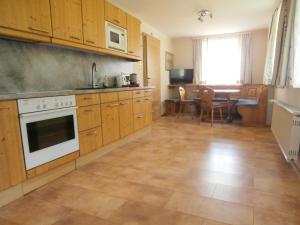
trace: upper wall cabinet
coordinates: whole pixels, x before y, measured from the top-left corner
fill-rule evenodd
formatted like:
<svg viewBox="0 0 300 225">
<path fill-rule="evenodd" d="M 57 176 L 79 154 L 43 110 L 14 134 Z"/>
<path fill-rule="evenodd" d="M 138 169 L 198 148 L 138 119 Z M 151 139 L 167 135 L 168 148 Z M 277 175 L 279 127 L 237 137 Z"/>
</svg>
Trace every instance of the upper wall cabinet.
<svg viewBox="0 0 300 225">
<path fill-rule="evenodd" d="M 104 10 L 105 4 L 104 0 L 82 0 L 82 5 L 83 27 L 83 32 L 84 44 L 103 48 L 105 47 L 104 42 L 105 38 L 104 27 Z"/>
<path fill-rule="evenodd" d="M 45 36 L 51 36 L 52 34 L 51 24 L 50 9 L 49 0 L 1 0 L 0 13 L 0 26 L 5 27 L 37 34 Z"/>
<path fill-rule="evenodd" d="M 82 5 L 81 0 L 51 0 L 51 9 L 52 19 L 53 33 L 53 37 L 56 38 L 73 42 L 79 43 L 83 43 L 82 20 Z"/>
<path fill-rule="evenodd" d="M 106 20 L 121 27 L 126 28 L 127 28 L 127 16 L 126 12 L 108 2 L 105 2 L 105 20 Z"/>
<path fill-rule="evenodd" d="M 141 21 L 136 18 L 130 15 L 127 15 L 127 28 L 128 46 L 128 54 L 130 54 L 136 56 L 140 56 L 141 54 Z"/>
</svg>

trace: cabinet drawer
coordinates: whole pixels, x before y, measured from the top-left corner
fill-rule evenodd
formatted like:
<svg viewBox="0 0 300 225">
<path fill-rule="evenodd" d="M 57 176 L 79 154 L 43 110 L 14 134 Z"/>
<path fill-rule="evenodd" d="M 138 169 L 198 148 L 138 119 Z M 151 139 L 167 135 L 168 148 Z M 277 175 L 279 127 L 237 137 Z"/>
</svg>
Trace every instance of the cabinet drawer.
<svg viewBox="0 0 300 225">
<path fill-rule="evenodd" d="M 85 95 L 77 95 L 76 98 L 77 102 L 77 106 L 84 106 L 100 104 L 100 101 L 99 94 L 87 94 Z"/>
<path fill-rule="evenodd" d="M 144 128 L 145 120 L 145 118 L 144 113 L 142 113 L 134 115 L 134 130 L 136 131 L 141 129 Z"/>
<path fill-rule="evenodd" d="M 133 102 L 133 111 L 135 115 L 138 114 L 144 113 L 144 99 L 142 98 L 136 98 L 138 99 L 134 99 Z"/>
<path fill-rule="evenodd" d="M 85 131 L 79 133 L 80 152 L 80 155 L 84 155 L 96 150 L 102 146 L 102 132 L 101 127 L 98 127 L 93 129 Z"/>
<path fill-rule="evenodd" d="M 133 97 L 132 92 L 133 91 L 122 91 L 124 92 L 120 92 L 118 93 L 119 97 L 119 101 L 130 99 L 132 99 L 132 95 Z"/>
<path fill-rule="evenodd" d="M 152 90 L 144 90 L 144 95 L 145 97 L 152 96 Z"/>
<path fill-rule="evenodd" d="M 101 93 L 101 103 L 107 103 L 111 102 L 118 101 L 118 93 L 116 92 L 113 92 L 109 93 Z"/>
<path fill-rule="evenodd" d="M 138 91 L 133 91 L 133 98 L 139 98 L 144 97 L 144 90 L 136 90 Z"/>
<path fill-rule="evenodd" d="M 78 123 L 79 131 L 82 131 L 90 129 L 97 127 L 101 125 L 101 118 L 100 109 L 100 105 L 94 105 L 90 106 L 80 107 L 77 111 Z"/>
</svg>

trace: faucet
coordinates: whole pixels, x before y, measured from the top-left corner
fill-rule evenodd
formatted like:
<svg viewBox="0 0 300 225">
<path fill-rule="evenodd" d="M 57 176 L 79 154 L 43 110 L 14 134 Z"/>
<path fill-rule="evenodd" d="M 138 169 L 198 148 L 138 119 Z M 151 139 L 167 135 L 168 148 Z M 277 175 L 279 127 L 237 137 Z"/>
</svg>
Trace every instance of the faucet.
<svg viewBox="0 0 300 225">
<path fill-rule="evenodd" d="M 97 86 L 95 81 L 94 72 L 97 72 L 96 64 L 94 61 L 92 64 L 92 88 L 96 88 Z"/>
</svg>

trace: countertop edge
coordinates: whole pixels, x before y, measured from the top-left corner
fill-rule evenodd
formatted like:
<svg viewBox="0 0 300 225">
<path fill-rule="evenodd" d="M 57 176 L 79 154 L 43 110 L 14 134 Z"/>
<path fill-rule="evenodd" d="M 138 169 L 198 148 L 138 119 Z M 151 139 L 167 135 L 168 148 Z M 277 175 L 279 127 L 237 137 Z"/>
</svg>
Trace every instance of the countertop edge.
<svg viewBox="0 0 300 225">
<path fill-rule="evenodd" d="M 10 100 L 14 100 L 31 98 L 50 97 L 56 96 L 75 95 L 85 94 L 102 93 L 112 92 L 131 91 L 140 90 L 155 89 L 155 87 L 153 86 L 147 86 L 149 87 L 144 87 L 116 88 L 95 89 L 81 90 L 69 90 L 49 91 L 34 92 L 20 93 L 16 93 L 0 94 L 0 101 Z"/>
</svg>

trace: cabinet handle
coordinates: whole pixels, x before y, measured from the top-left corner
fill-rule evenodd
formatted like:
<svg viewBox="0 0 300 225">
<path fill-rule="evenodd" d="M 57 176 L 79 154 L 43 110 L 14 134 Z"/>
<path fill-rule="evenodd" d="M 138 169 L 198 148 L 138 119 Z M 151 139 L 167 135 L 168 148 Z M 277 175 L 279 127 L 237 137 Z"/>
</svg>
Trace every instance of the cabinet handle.
<svg viewBox="0 0 300 225">
<path fill-rule="evenodd" d="M 137 100 L 134 102 L 138 103 L 142 101 L 141 100 Z"/>
<path fill-rule="evenodd" d="M 9 108 L 0 108 L 0 111 L 5 110 L 9 110 Z"/>
<path fill-rule="evenodd" d="M 138 115 L 137 118 L 143 118 L 143 115 Z"/>
<path fill-rule="evenodd" d="M 87 136 L 93 136 L 97 134 L 97 131 L 95 131 L 87 133 Z"/>
<path fill-rule="evenodd" d="M 92 100 L 94 98 L 90 97 L 84 97 L 84 100 Z"/>
<path fill-rule="evenodd" d="M 109 107 L 113 107 L 118 106 L 120 105 L 117 103 L 115 104 L 110 104 Z"/>
<path fill-rule="evenodd" d="M 93 112 L 93 110 L 91 109 L 87 110 L 84 110 L 84 112 Z"/>
<path fill-rule="evenodd" d="M 119 25 L 120 21 L 116 19 L 115 19 L 114 18 L 114 22 L 118 23 Z"/>
<path fill-rule="evenodd" d="M 121 102 L 120 105 L 127 105 L 129 103 L 125 102 L 127 103 Z"/>
<path fill-rule="evenodd" d="M 94 41 L 86 40 L 86 42 L 94 44 L 96 43 Z"/>
<path fill-rule="evenodd" d="M 4 136 L 1 140 L 1 142 L 5 142 L 6 140 L 6 138 Z"/>
<path fill-rule="evenodd" d="M 49 34 L 49 32 L 44 30 L 37 29 L 29 26 L 28 29 L 35 31 L 44 33 Z"/>
<path fill-rule="evenodd" d="M 81 39 L 77 37 L 70 35 L 72 36 L 68 36 L 72 39 L 79 40 L 81 40 Z"/>
<path fill-rule="evenodd" d="M 135 52 L 133 51 L 127 51 L 132 54 Z"/>
</svg>

